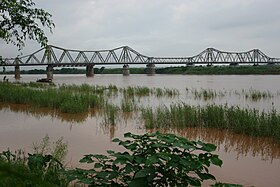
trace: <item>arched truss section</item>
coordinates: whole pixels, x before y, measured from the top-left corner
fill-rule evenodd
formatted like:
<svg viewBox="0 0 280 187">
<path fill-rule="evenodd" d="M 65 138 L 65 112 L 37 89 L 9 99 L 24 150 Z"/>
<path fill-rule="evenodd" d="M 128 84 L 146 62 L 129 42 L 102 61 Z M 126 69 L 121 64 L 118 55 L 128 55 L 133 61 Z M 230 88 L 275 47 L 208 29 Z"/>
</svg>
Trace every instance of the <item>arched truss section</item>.
<svg viewBox="0 0 280 187">
<path fill-rule="evenodd" d="M 212 48 L 208 48 L 197 55 L 190 57 L 150 57 L 143 55 L 135 50 L 127 46 L 124 46 L 109 50 L 86 51 L 78 50 L 66 49 L 51 45 L 47 46 L 29 55 L 24 56 L 15 58 L 9 58 L 3 59 L 6 65 L 43 65 L 52 64 L 53 66 L 68 65 L 109 64 L 147 64 L 151 63 L 156 64 L 206 64 L 210 65 L 215 64 L 251 64 L 280 63 L 280 58 L 273 58 L 269 57 L 259 50 L 255 49 L 245 52 L 226 52 L 222 51 Z"/>
</svg>

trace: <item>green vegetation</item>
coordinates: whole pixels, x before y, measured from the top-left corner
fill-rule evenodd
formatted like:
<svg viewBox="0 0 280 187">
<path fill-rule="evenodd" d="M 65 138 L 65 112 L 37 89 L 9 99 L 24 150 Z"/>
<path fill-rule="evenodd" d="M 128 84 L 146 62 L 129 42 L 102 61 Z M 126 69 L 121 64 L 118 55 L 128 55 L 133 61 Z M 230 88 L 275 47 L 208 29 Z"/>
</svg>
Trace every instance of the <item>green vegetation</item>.
<svg viewBox="0 0 280 187">
<path fill-rule="evenodd" d="M 79 161 L 82 163 L 87 163 L 91 165 L 89 169 L 76 168 L 71 170 L 67 169 L 63 166 L 63 160 L 67 150 L 67 144 L 63 143 L 62 138 L 55 142 L 51 148 L 49 136 L 46 136 L 41 143 L 34 145 L 34 153 L 26 155 L 23 151 L 18 151 L 14 154 L 9 151 L 3 151 L 0 155 L 0 176 L 1 186 L 8 187 L 20 186 L 23 187 L 39 186 L 37 187 L 74 186 L 128 186 L 132 187 L 143 186 L 201 186 L 202 182 L 206 180 L 213 180 L 215 184 L 211 187 L 225 186 L 223 187 L 241 187 L 241 185 L 227 184 L 217 182 L 215 178 L 209 171 L 209 166 L 222 166 L 222 162 L 217 155 L 213 154 L 216 148 L 215 145 L 206 143 L 199 141 L 190 141 L 184 138 L 169 134 L 158 133 L 139 135 L 128 133 L 124 135 L 128 139 L 124 141 L 117 139 L 112 140 L 127 150 L 124 152 L 116 152 L 109 150 L 107 155 L 102 155 L 92 154 L 86 155 Z"/>
<path fill-rule="evenodd" d="M 24 46 L 24 41 L 27 39 L 35 40 L 43 46 L 47 44 L 48 40 L 44 32 L 45 31 L 39 27 L 43 26 L 47 28 L 52 32 L 52 28 L 54 27 L 54 23 L 51 19 L 52 15 L 42 9 L 35 8 L 35 3 L 31 0 L 1 0 L 0 7 L 0 38 L 4 40 L 5 42 L 14 44 L 21 50 Z"/>
<path fill-rule="evenodd" d="M 142 109 L 142 117 L 144 121 L 146 128 L 153 129 L 163 129 L 170 128 L 177 129 L 187 127 L 204 127 L 222 129 L 228 129 L 238 133 L 245 134 L 252 136 L 260 136 L 271 137 L 280 143 L 280 115 L 274 110 L 268 113 L 263 112 L 253 109 L 242 109 L 236 106 L 229 107 L 227 106 L 208 105 L 205 107 L 196 106 L 192 106 L 182 103 L 174 104 L 169 107 L 165 106 L 165 105 L 158 107 L 153 110 L 151 107 Z"/>
<path fill-rule="evenodd" d="M 192 94 L 194 97 L 194 99 L 202 99 L 206 101 L 207 100 L 212 100 L 218 98 L 216 97 L 222 98 L 222 97 L 235 95 L 240 97 L 244 97 L 244 99 L 249 99 L 252 101 L 258 101 L 262 99 L 270 99 L 280 94 L 278 93 L 280 92 L 274 93 L 273 93 L 269 91 L 260 91 L 252 88 L 248 89 L 242 89 L 241 91 L 235 90 L 236 91 L 231 90 L 229 91 L 224 90 L 204 89 L 205 88 L 197 89 L 192 89 L 186 88 L 187 95 L 188 94 Z"/>
<path fill-rule="evenodd" d="M 104 110 L 104 114 L 103 115 L 105 124 L 114 125 L 116 125 L 116 121 L 118 117 L 118 114 L 117 116 L 119 109 L 120 108 L 116 106 L 108 103 L 106 103 L 105 106 Z"/>
<path fill-rule="evenodd" d="M 121 110 L 126 113 L 131 112 L 137 111 L 138 109 L 137 105 L 134 99 L 128 98 L 124 98 L 123 100 L 122 98 L 121 105 Z"/>
<path fill-rule="evenodd" d="M 0 83 L 1 88 L 0 93 L 0 101 L 6 103 L 20 104 L 24 104 L 31 105 L 37 107 L 46 107 L 52 109 L 56 109 L 66 113 L 77 113 L 88 112 L 89 108 L 96 108 L 101 107 L 104 103 L 104 97 L 91 92 L 86 92 L 76 93 L 74 92 L 75 86 L 71 86 L 74 88 L 63 86 L 59 88 L 35 89 L 30 87 L 26 87 L 21 85 L 16 85 L 8 83 Z M 85 86 L 82 86 L 79 88 L 84 89 Z M 94 87 L 92 88 L 98 90 L 98 88 Z M 73 90 L 70 93 L 69 90 Z"/>
<path fill-rule="evenodd" d="M 122 74 L 122 68 L 103 68 L 102 71 L 95 71 L 98 75 L 99 73 L 106 74 Z M 130 66 L 129 70 L 130 74 L 145 74 L 145 69 L 147 68 L 140 68 L 142 67 L 136 68 L 131 68 Z"/>
<path fill-rule="evenodd" d="M 104 124 L 111 125 L 115 125 L 123 114 L 121 113 L 129 113 L 134 112 L 140 115 L 144 122 L 146 128 L 154 128 L 158 129 L 165 128 L 205 127 L 234 130 L 236 132 L 253 136 L 262 136 L 271 137 L 280 142 L 280 117 L 275 110 L 266 113 L 253 109 L 245 109 L 234 106 L 230 107 L 226 106 L 208 105 L 204 107 L 196 106 L 190 106 L 184 103 L 172 104 L 170 106 L 148 107 L 139 105 L 141 102 L 140 98 L 145 97 L 173 97 L 179 95 L 179 91 L 175 89 L 139 87 L 118 88 L 114 85 L 104 86 L 92 86 L 85 84 L 79 86 L 75 85 L 60 85 L 59 87 L 49 86 L 42 86 L 42 84 L 33 83 L 13 84 L 4 82 L 0 84 L 0 102 L 18 104 L 25 104 L 33 107 L 45 107 L 65 113 L 87 115 L 91 109 L 98 110 L 104 119 Z M 269 98 L 275 96 L 271 93 L 258 91 L 253 89 L 248 89 L 241 92 L 232 92 L 237 95 L 240 94 L 249 99 L 255 101 L 261 98 Z M 205 99 L 211 99 L 219 96 L 223 96 L 226 92 L 217 92 L 213 90 L 200 89 L 201 91 L 187 91 L 194 94 L 194 97 L 201 97 Z M 113 99 L 119 98 L 120 102 L 116 104 Z"/>
<path fill-rule="evenodd" d="M 260 91 L 252 89 L 248 89 L 250 90 L 246 92 L 247 91 L 242 90 L 242 93 L 245 94 L 245 98 L 247 99 L 251 99 L 253 101 L 257 101 L 263 98 L 272 98 L 274 95 L 268 91 Z"/>
<path fill-rule="evenodd" d="M 123 152 L 107 151 L 108 155 L 90 154 L 85 156 L 79 161 L 91 165 L 90 169 L 79 169 L 72 170 L 67 173 L 69 179 L 78 183 L 86 184 L 90 186 L 127 186 L 131 187 L 144 186 L 201 186 L 201 183 L 206 180 L 215 180 L 214 176 L 210 174 L 208 169 L 211 165 L 220 166 L 221 168 L 222 162 L 218 156 L 212 153 L 216 149 L 216 145 L 204 143 L 200 141 L 190 141 L 184 138 L 169 134 L 162 134 L 158 133 L 139 135 L 128 133 L 124 135 L 127 140 L 114 139 L 113 141 L 124 147 L 127 151 Z M 213 187 L 222 185 L 226 187 L 231 185 L 218 183 L 216 185 L 212 185 Z"/>
<path fill-rule="evenodd" d="M 202 99 L 207 100 L 211 99 L 210 100 L 215 98 L 219 95 L 218 94 L 215 90 L 211 89 L 204 89 L 198 90 L 194 89 L 196 90 L 192 90 L 193 96 L 194 94 L 195 99 Z M 220 96 L 223 96 L 222 92 L 221 94 L 220 92 Z"/>
<path fill-rule="evenodd" d="M 153 95 L 157 97 L 174 97 L 179 95 L 180 94 L 178 90 L 177 89 L 159 88 L 153 88 L 137 86 L 131 87 L 133 86 L 129 86 L 126 88 L 121 89 L 125 98 L 134 98 L 135 96 L 140 97 L 148 97 Z"/>
<path fill-rule="evenodd" d="M 155 94 L 161 93 L 161 96 L 171 97 L 179 94 L 178 90 L 172 89 L 164 89 L 156 88 L 152 89 L 145 87 L 131 87 L 119 89 L 115 85 L 103 86 L 92 86 L 85 84 L 79 86 L 75 85 L 60 85 L 59 87 L 55 87 L 53 84 L 27 83 L 14 84 L 5 82 L 0 82 L 0 102 L 6 103 L 19 104 L 24 104 L 31 105 L 35 107 L 46 107 L 50 109 L 55 109 L 65 113 L 79 113 L 88 112 L 90 108 L 95 109 L 102 109 L 106 108 L 107 100 L 111 97 L 115 96 L 119 93 L 122 93 L 124 98 L 130 98 L 134 99 L 135 96 L 140 97 L 146 97 Z M 123 102 L 121 109 L 125 112 L 132 111 L 132 108 L 137 108 L 137 106 L 128 106 L 132 104 Z"/>
<path fill-rule="evenodd" d="M 192 66 L 188 67 L 188 66 L 175 67 L 157 68 L 156 71 L 157 74 L 182 74 L 207 75 L 233 75 L 237 74 L 239 75 L 258 74 L 262 75 L 269 74 L 275 74 L 279 75 L 280 73 L 280 66 L 271 66 L 263 65 L 261 66 L 239 66 L 235 67 L 227 66 L 215 66 L 211 67 L 201 66 Z"/>
<path fill-rule="evenodd" d="M 280 66 L 275 65 L 271 66 L 262 65 L 260 66 L 240 66 L 236 67 L 226 66 L 215 66 L 211 67 L 203 66 L 193 66 L 189 67 L 185 66 L 177 67 L 162 67 L 156 68 L 156 74 L 180 74 L 203 75 L 248 75 L 252 74 L 261 75 L 280 75 Z M 54 69 L 54 74 L 86 74 L 85 68 L 79 69 L 81 68 L 63 68 L 59 69 Z M 122 68 L 108 68 L 103 67 L 99 68 L 94 68 L 94 74 L 122 74 Z M 46 74 L 46 71 L 41 69 L 36 69 L 32 70 L 21 70 L 21 74 Z M 131 74 L 146 74 L 145 68 L 138 67 L 140 68 L 129 68 Z M 4 72 L 7 74 L 14 74 L 14 71 Z"/>
<path fill-rule="evenodd" d="M 65 170 L 63 166 L 63 161 L 67 152 L 67 144 L 63 143 L 63 139 L 61 138 L 57 141 L 53 143 L 52 147 L 48 136 L 45 136 L 41 143 L 37 145 L 34 145 L 34 153 L 29 153 L 27 154 L 21 150 L 13 152 L 9 151 L 3 151 L 0 155 L 0 176 L 1 186 L 6 187 L 12 187 L 16 186 L 25 187 L 51 187 L 60 186 L 58 187 L 68 186 L 68 181 L 65 175 Z"/>
</svg>

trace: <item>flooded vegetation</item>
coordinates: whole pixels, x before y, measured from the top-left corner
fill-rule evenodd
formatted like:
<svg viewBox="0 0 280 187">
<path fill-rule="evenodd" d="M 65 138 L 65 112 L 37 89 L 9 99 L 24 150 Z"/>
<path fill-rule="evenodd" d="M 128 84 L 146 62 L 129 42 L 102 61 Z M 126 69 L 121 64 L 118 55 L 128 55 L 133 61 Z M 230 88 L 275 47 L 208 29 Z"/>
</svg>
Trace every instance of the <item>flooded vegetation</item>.
<svg viewBox="0 0 280 187">
<path fill-rule="evenodd" d="M 73 166 L 79 165 L 78 161 L 85 153 L 104 153 L 110 149 L 117 150 L 119 149 L 110 143 L 113 137 L 122 137 L 125 132 L 133 132 L 139 134 L 157 131 L 176 134 L 192 140 L 200 140 L 218 145 L 216 152 L 226 162 L 221 169 L 223 174 L 231 171 L 233 165 L 240 165 L 240 169 L 245 167 L 243 161 L 248 159 L 254 163 L 254 168 L 262 170 L 267 173 L 267 177 L 271 176 L 280 171 L 280 148 L 279 143 L 280 131 L 279 102 L 280 92 L 273 83 L 270 89 L 268 84 L 257 84 L 264 87 L 257 87 L 250 80 L 247 85 L 235 85 L 225 82 L 233 77 L 223 80 L 225 84 L 220 84 L 221 78 L 211 77 L 204 80 L 204 77 L 191 77 L 192 83 L 181 76 L 157 76 L 149 77 L 142 75 L 143 82 L 151 78 L 151 83 L 140 84 L 137 77 L 108 76 L 96 77 L 92 79 L 79 78 L 80 83 L 76 84 L 74 79 L 67 77 L 67 82 L 63 76 L 54 81 L 54 85 L 39 84 L 32 82 L 28 79 L 16 84 L 0 83 L 0 115 L 2 120 L 0 135 L 1 150 L 13 149 L 22 147 L 28 149 L 29 145 L 48 134 L 55 138 L 63 137 L 68 141 L 69 151 L 66 161 L 69 157 Z M 214 175 L 221 181 L 237 183 L 242 179 L 244 186 L 263 184 L 260 180 L 251 176 L 242 176 L 237 168 L 233 177 L 230 173 L 226 176 L 219 174 L 220 170 L 214 169 Z M 12 139 L 11 135 L 21 137 L 18 141 Z M 269 77 L 277 82 L 279 77 Z M 262 80 L 257 77 L 252 76 L 253 79 Z M 159 78 L 163 79 L 167 82 L 158 81 Z M 267 169 L 262 166 L 265 162 Z M 105 77 L 109 79 L 104 82 Z M 265 80 L 270 83 L 274 81 Z M 119 82 L 114 82 L 117 78 Z M 233 158 L 229 162 L 228 158 Z M 269 179 L 264 179 L 267 183 Z M 275 181 L 271 181 L 273 185 Z"/>
<path fill-rule="evenodd" d="M 166 128 L 177 129 L 187 127 L 203 127 L 221 129 L 227 129 L 237 133 L 244 134 L 252 136 L 258 136 L 271 137 L 280 143 L 280 115 L 274 110 L 269 113 L 261 112 L 257 110 L 253 109 L 242 109 L 237 106 L 235 107 L 208 105 L 206 107 L 192 106 L 187 105 L 183 103 L 175 104 L 168 107 L 164 105 L 153 110 L 152 108 L 146 108 L 142 109 L 142 118 L 144 121 L 146 128 L 152 128 L 159 129 Z"/>
</svg>

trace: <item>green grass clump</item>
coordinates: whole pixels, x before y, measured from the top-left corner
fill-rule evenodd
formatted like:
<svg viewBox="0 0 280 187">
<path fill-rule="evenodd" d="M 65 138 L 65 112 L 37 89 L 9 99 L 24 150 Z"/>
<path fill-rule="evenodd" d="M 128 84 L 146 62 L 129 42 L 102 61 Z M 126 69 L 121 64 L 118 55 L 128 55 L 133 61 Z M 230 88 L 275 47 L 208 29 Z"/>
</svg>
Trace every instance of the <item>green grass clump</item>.
<svg viewBox="0 0 280 187">
<path fill-rule="evenodd" d="M 137 86 L 130 86 L 126 88 L 123 88 L 122 90 L 124 97 L 131 97 L 129 98 L 136 97 L 146 97 L 154 95 L 154 96 L 159 97 L 174 97 L 179 95 L 180 94 L 178 90 L 177 89 L 161 88 L 152 88 Z"/>
<path fill-rule="evenodd" d="M 8 83 L 0 83 L 0 101 L 6 103 L 20 104 L 24 104 L 31 105 L 37 107 L 46 107 L 52 109 L 56 109 L 62 112 L 69 113 L 78 113 L 87 112 L 89 108 L 99 108 L 103 106 L 105 101 L 103 94 L 96 94 L 95 91 L 96 89 L 98 93 L 100 89 L 95 87 L 93 88 L 84 85 L 80 87 L 72 86 L 63 86 L 59 88 L 36 89 L 19 85 L 16 85 Z"/>
<path fill-rule="evenodd" d="M 135 86 L 137 87 L 129 86 L 127 88 L 123 88 L 122 90 L 124 97 L 131 97 L 129 98 L 137 96 L 138 97 L 142 97 L 149 96 L 151 92 L 151 89 L 147 87 Z"/>
<path fill-rule="evenodd" d="M 123 98 L 121 102 L 121 108 L 122 112 L 133 112 L 137 110 L 137 104 L 136 104 L 134 99 L 127 98 Z"/>
<path fill-rule="evenodd" d="M 261 99 L 273 98 L 274 96 L 271 92 L 267 91 L 261 91 L 253 89 L 250 89 L 247 91 L 242 90 L 242 92 L 245 96 L 246 99 L 249 99 L 253 101 L 257 101 Z"/>
<path fill-rule="evenodd" d="M 110 125 L 116 125 L 118 118 L 119 107 L 115 105 L 108 103 L 106 103 L 104 109 L 104 115 L 103 113 L 104 119 L 104 123 Z"/>
<path fill-rule="evenodd" d="M 145 124 L 146 128 L 157 128 L 155 129 L 167 128 L 199 127 L 217 128 L 224 129 L 229 129 L 234 131 L 238 133 L 245 134 L 253 136 L 262 136 L 271 137 L 280 142 L 280 115 L 274 110 L 267 113 L 259 111 L 255 109 L 242 109 L 236 106 L 230 107 L 226 106 L 208 105 L 204 107 L 196 106 L 190 106 L 181 102 L 180 104 L 174 104 L 169 107 L 165 106 L 165 105 L 158 107 L 153 110 L 152 108 L 143 108 L 141 114 Z"/>
<path fill-rule="evenodd" d="M 218 95 L 216 91 L 211 89 L 204 89 L 198 90 L 194 89 L 196 90 L 192 90 L 193 96 L 194 94 L 195 99 L 199 99 L 208 100 L 215 99 Z"/>
</svg>

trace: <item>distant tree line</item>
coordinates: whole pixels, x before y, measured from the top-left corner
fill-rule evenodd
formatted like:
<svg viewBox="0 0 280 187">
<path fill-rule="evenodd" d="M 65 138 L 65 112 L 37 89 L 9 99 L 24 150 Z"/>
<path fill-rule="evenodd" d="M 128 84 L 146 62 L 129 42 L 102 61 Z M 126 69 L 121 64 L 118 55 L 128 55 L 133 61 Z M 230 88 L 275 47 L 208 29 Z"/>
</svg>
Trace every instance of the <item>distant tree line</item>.
<svg viewBox="0 0 280 187">
<path fill-rule="evenodd" d="M 166 67 L 162 67 L 156 68 L 156 74 L 186 74 L 207 75 L 231 75 L 238 74 L 242 75 L 255 74 L 259 74 L 266 75 L 264 74 L 280 75 L 280 66 L 276 65 L 272 66 L 261 65 L 263 66 L 238 66 L 234 67 L 228 66 L 214 66 L 210 67 L 202 66 L 196 66 Z M 54 69 L 54 74 L 85 74 L 86 72 L 85 68 L 82 69 L 78 68 L 63 68 L 59 69 Z M 122 68 L 108 68 L 103 67 L 99 68 L 94 68 L 94 74 L 122 74 Z M 21 74 L 46 74 L 46 70 L 42 69 L 34 69 L 30 70 L 21 70 Z M 130 68 L 130 74 L 146 74 L 146 68 Z M 2 72 L 0 71 L 1 74 L 14 74 L 14 71 L 10 71 Z"/>
</svg>

